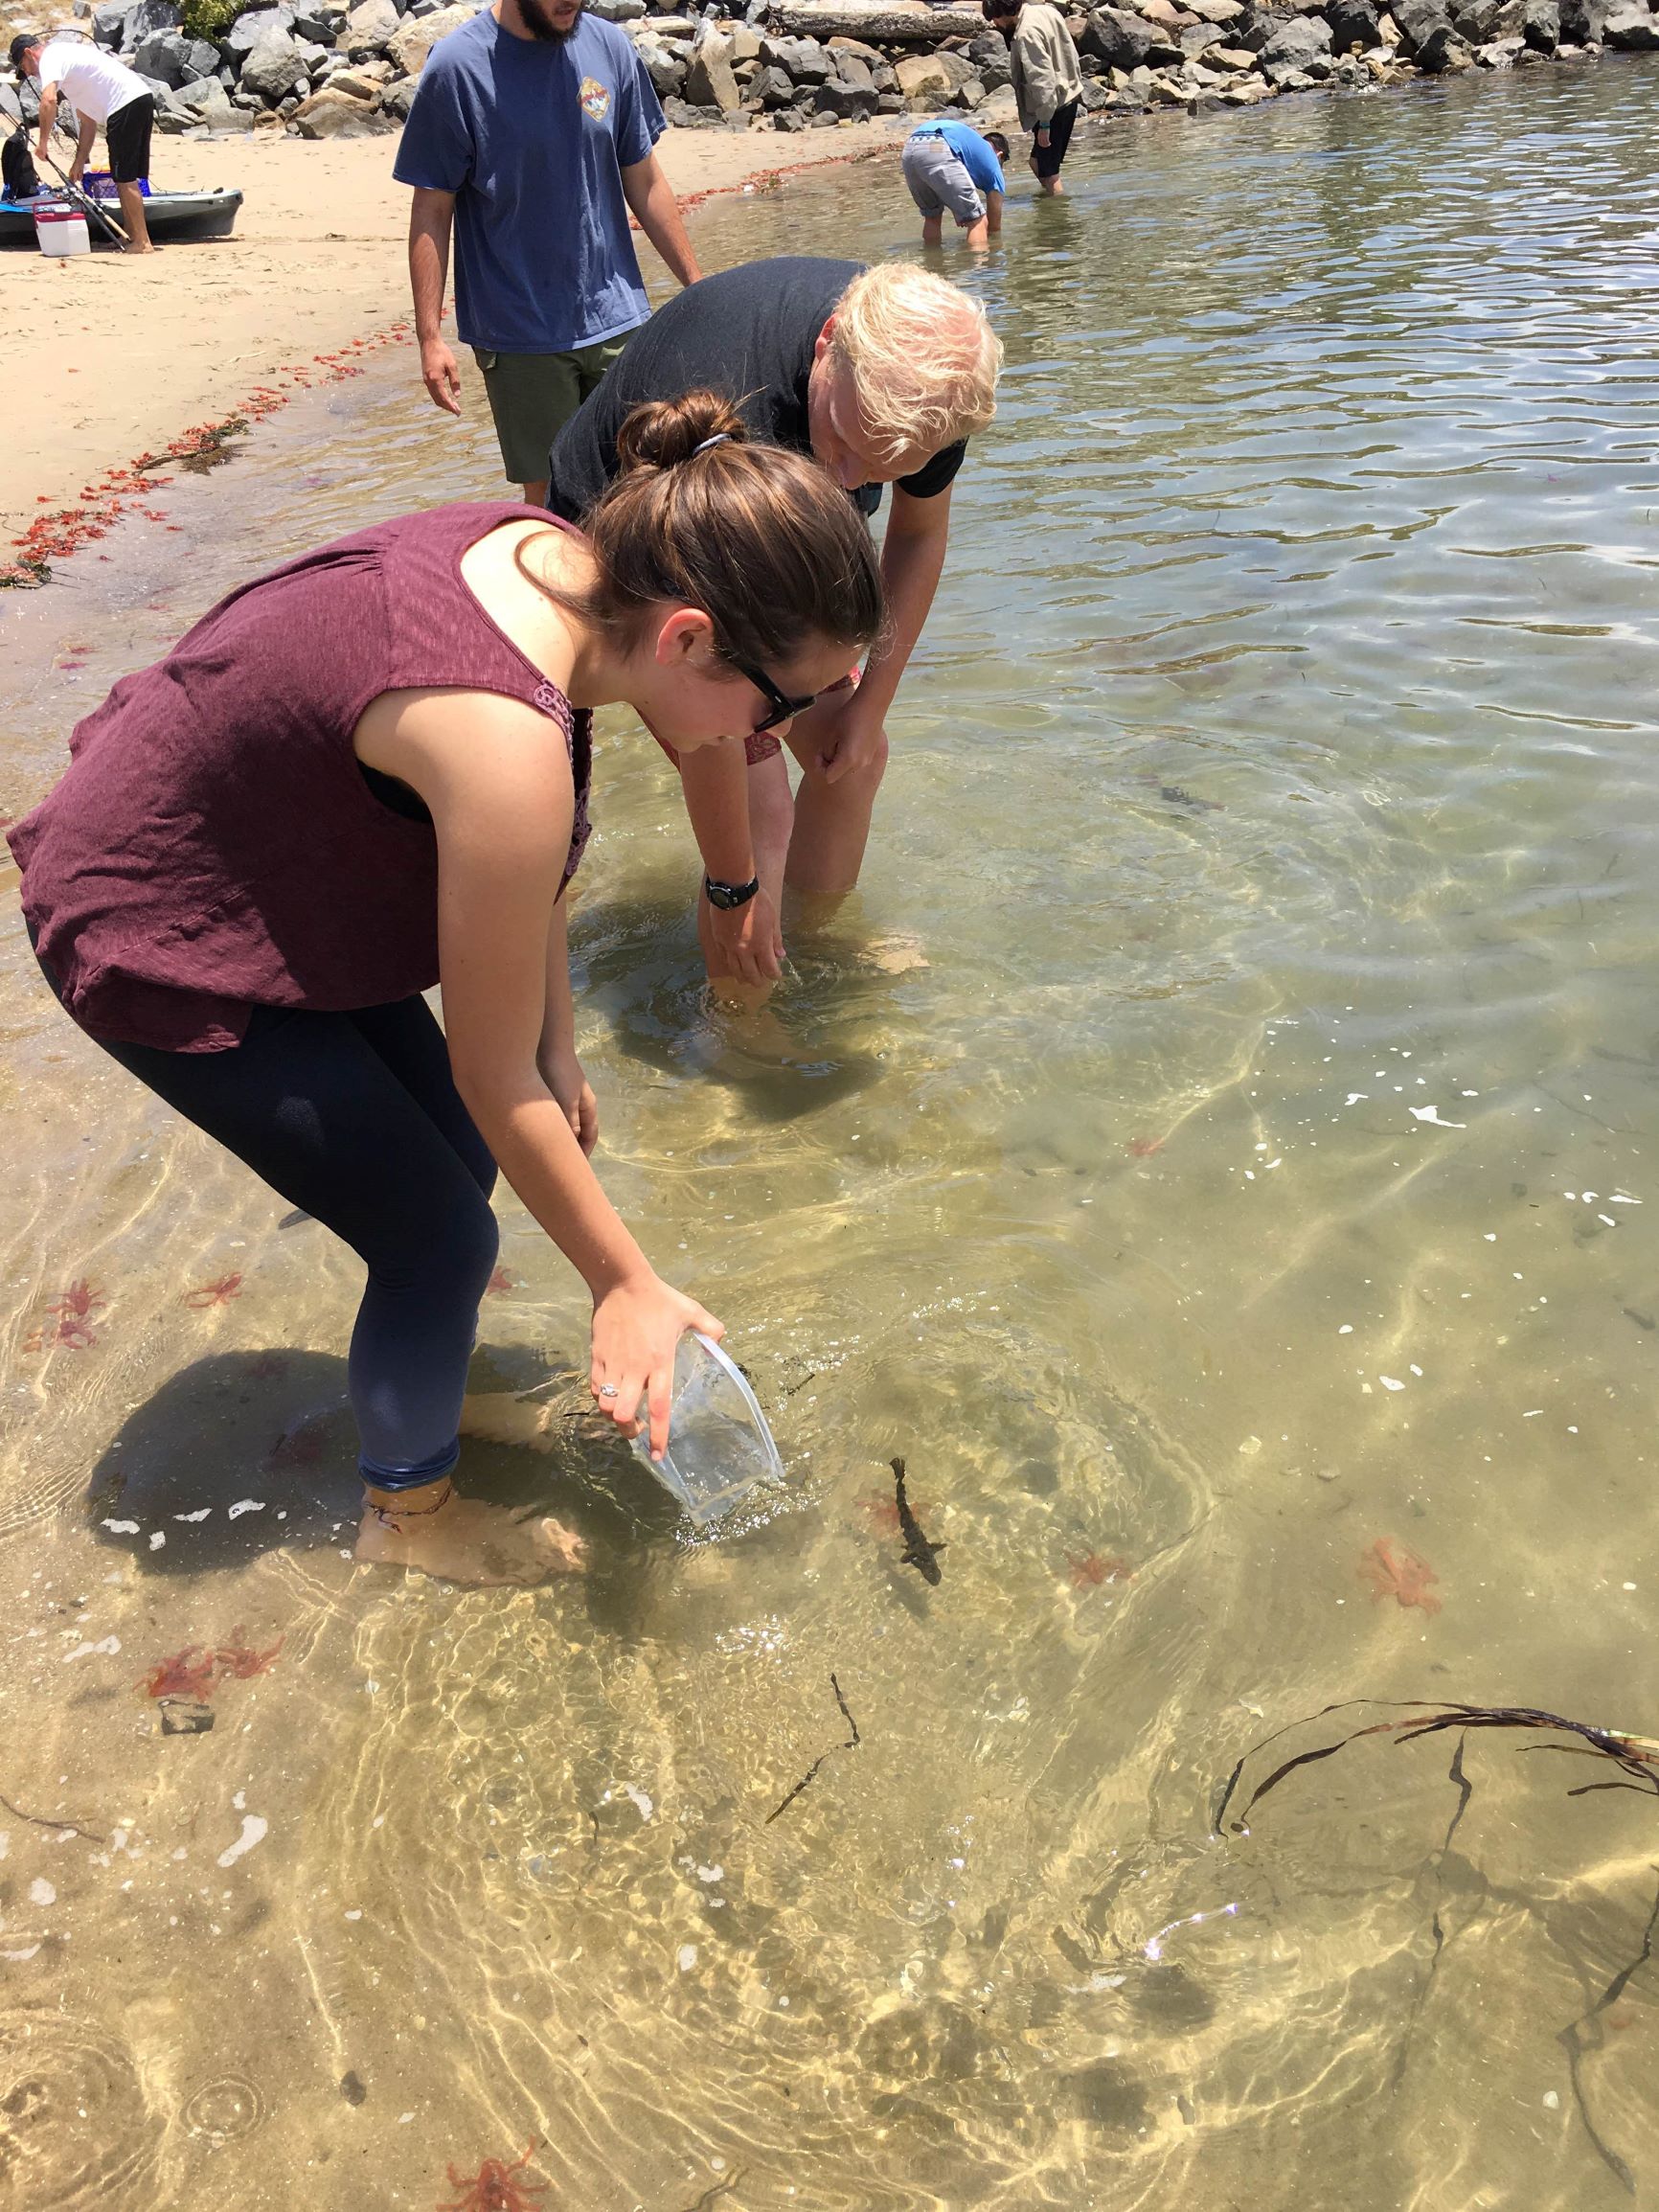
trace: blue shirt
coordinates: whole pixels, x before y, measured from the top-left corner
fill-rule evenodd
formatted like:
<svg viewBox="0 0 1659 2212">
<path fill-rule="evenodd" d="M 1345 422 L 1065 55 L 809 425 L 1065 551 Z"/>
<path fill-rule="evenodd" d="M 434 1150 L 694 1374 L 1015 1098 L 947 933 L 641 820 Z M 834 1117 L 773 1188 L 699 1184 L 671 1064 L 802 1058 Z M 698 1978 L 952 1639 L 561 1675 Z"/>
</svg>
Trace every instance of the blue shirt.
<svg viewBox="0 0 1659 2212">
<path fill-rule="evenodd" d="M 1006 193 L 1005 177 L 998 159 L 982 135 L 968 125 L 954 121 L 940 121 L 920 125 L 911 136 L 942 136 L 966 169 L 973 183 L 981 192 Z"/>
<path fill-rule="evenodd" d="M 665 125 L 657 97 L 628 37 L 609 22 L 583 13 L 567 41 L 557 44 L 516 37 L 485 10 L 432 47 L 404 127 L 393 174 L 403 184 L 455 194 L 455 297 L 459 334 L 466 344 L 507 353 L 556 353 L 586 347 L 629 331 L 648 320 L 648 307 L 629 232 L 621 171 L 645 159 Z"/>
</svg>

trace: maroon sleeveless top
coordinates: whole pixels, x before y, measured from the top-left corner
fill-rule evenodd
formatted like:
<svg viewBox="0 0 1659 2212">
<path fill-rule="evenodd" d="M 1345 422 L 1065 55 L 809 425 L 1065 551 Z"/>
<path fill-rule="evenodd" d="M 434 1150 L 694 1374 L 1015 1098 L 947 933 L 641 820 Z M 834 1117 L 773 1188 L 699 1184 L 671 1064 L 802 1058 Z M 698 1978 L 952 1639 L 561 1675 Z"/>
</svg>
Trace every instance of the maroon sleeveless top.
<svg viewBox="0 0 1659 2212">
<path fill-rule="evenodd" d="M 461 557 L 491 530 L 523 514 L 568 529 L 541 511 L 497 502 L 450 506 L 375 525 L 285 564 L 220 601 L 160 663 L 124 679 L 70 737 L 71 766 L 45 801 L 9 833 L 21 871 L 23 913 L 67 1008 L 92 1036 L 189 1053 L 220 1050 L 239 1042 L 253 1004 L 341 1012 L 405 998 L 438 983 L 437 838 L 423 806 L 403 785 L 366 773 L 352 746 L 357 721 L 378 695 L 406 688 L 457 687 L 522 698 L 559 725 L 570 752 L 577 805 L 563 882 L 572 877 L 589 834 L 590 723 L 495 625 L 460 576 Z"/>
</svg>

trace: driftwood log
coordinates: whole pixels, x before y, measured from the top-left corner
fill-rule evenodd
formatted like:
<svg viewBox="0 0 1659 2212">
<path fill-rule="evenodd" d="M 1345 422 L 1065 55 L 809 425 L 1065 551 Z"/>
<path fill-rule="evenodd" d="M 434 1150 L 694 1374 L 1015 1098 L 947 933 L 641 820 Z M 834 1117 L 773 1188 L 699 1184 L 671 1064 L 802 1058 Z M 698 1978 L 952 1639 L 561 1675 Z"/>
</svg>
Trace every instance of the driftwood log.
<svg viewBox="0 0 1659 2212">
<path fill-rule="evenodd" d="M 980 10 L 959 7 L 895 8 L 858 5 L 856 0 L 845 5 L 815 4 L 815 0 L 778 0 L 769 14 L 786 35 L 827 39 L 837 35 L 855 38 L 874 45 L 913 44 L 932 48 L 950 36 L 973 37 L 988 28 Z"/>
</svg>

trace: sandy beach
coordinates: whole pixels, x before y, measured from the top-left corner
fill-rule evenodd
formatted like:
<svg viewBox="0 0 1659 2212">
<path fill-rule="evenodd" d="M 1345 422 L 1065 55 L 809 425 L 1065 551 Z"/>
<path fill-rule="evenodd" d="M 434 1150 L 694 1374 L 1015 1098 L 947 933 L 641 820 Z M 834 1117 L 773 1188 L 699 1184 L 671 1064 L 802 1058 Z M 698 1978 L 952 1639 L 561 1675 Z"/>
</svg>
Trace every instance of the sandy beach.
<svg viewBox="0 0 1659 2212">
<path fill-rule="evenodd" d="M 234 413 L 251 393 L 296 371 L 317 374 L 323 358 L 400 322 L 410 307 L 403 251 L 410 195 L 393 180 L 394 137 L 315 143 L 253 135 L 206 141 L 158 137 L 153 172 L 158 188 L 239 187 L 245 195 L 233 239 L 171 246 L 146 260 L 105 252 L 65 261 L 16 251 L 5 259 L 11 356 L 27 375 L 30 395 L 0 455 L 0 542 L 10 541 L 36 518 L 75 505 L 91 480 L 145 452 L 160 451 L 190 427 Z M 796 136 L 668 129 L 658 150 L 695 228 L 695 204 L 704 196 L 739 191 L 747 180 L 895 147 L 915 120 L 907 116 Z M 641 262 L 651 285 L 661 271 L 642 240 Z"/>
</svg>

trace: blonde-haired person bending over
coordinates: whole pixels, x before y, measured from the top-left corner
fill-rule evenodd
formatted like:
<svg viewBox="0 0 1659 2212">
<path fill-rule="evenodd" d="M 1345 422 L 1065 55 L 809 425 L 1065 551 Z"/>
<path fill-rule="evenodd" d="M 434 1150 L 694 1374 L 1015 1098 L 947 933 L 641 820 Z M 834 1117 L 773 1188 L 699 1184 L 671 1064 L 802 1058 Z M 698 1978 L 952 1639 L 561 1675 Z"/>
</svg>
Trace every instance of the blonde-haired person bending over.
<svg viewBox="0 0 1659 2212">
<path fill-rule="evenodd" d="M 661 307 L 557 439 L 550 460 L 550 507 L 571 521 L 590 511 L 620 465 L 619 428 L 630 406 L 706 384 L 727 396 L 757 437 L 812 457 L 869 516 L 888 483 L 895 492 L 880 563 L 891 625 L 855 683 L 845 680 L 815 700 L 780 696 L 743 752 L 688 754 L 678 762 L 689 813 L 705 867 L 698 928 L 711 978 L 765 988 L 780 974 L 782 889 L 838 896 L 856 884 L 887 754 L 885 717 L 931 606 L 947 546 L 951 489 L 969 437 L 992 420 L 1002 350 L 980 306 L 943 279 L 914 265 L 789 257 L 758 261 L 709 278 Z M 779 740 L 786 741 L 804 773 L 793 798 Z M 653 724 L 653 732 L 675 756 L 670 731 Z"/>
<path fill-rule="evenodd" d="M 743 422 L 712 393 L 636 410 L 620 428 L 618 476 L 582 534 L 515 502 L 443 507 L 374 526 L 244 584 L 209 612 L 158 664 L 125 679 L 73 735 L 71 767 L 40 807 L 11 832 L 30 935 L 48 983 L 68 1012 L 117 1061 L 356 1250 L 368 1269 L 347 1370 L 367 1494 L 358 1555 L 469 1581 L 530 1581 L 580 1554 L 569 1533 L 455 1493 L 461 1431 L 511 1437 L 525 1419 L 510 1401 L 464 1397 L 480 1300 L 496 1262 L 496 1168 L 586 1282 L 593 1301 L 590 1383 L 599 1407 L 630 1435 L 645 1396 L 653 1449 L 665 1445 L 674 1349 L 684 1329 L 720 1324 L 656 1275 L 592 1171 L 599 1110 L 576 1055 L 563 896 L 587 837 L 590 709 L 625 700 L 684 753 L 740 751 L 777 695 L 810 696 L 837 679 L 884 621 L 878 574 L 863 523 L 823 471 L 794 454 L 747 443 Z M 443 989 L 442 1032 L 420 993 Z"/>
</svg>

